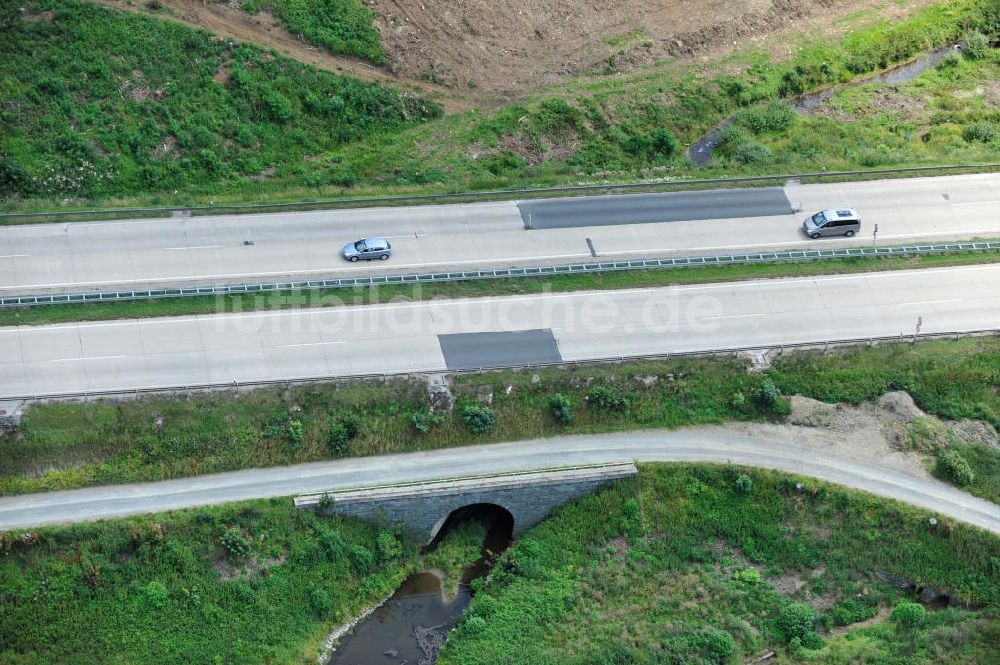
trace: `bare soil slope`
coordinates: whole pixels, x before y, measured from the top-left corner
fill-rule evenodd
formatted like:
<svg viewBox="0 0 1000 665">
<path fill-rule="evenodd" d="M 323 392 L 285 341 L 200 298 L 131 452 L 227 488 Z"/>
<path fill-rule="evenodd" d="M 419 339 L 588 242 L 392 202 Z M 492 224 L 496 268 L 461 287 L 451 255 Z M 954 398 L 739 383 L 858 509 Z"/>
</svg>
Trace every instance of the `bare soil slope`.
<svg viewBox="0 0 1000 665">
<path fill-rule="evenodd" d="M 829 26 L 829 17 L 874 4 L 869 0 L 617 0 L 436 0 L 365 0 L 376 13 L 383 44 L 397 72 L 409 77 L 423 77 L 457 87 L 497 91 L 502 96 L 514 96 L 526 89 L 554 82 L 564 75 L 590 71 L 621 71 L 671 56 L 691 55 L 745 43 L 748 39 L 790 27 L 805 29 L 810 22 Z"/>
</svg>

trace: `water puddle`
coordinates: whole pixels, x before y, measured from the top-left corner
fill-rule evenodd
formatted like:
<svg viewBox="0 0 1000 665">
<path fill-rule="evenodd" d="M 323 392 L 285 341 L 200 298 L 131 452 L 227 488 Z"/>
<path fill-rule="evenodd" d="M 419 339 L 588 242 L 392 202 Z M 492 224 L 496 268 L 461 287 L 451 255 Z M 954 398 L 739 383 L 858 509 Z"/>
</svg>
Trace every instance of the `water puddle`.
<svg viewBox="0 0 1000 665">
<path fill-rule="evenodd" d="M 457 593 L 454 598 L 447 598 L 440 572 L 428 570 L 411 574 L 391 597 L 342 639 L 327 665 L 432 665 L 459 615 L 470 603 L 472 596 L 471 581 L 487 575 L 499 554 L 510 545 L 513 523 L 508 514 L 501 515 L 486 507 L 476 506 L 452 516 L 442 529 L 442 535 L 461 520 L 478 520 L 487 528 L 480 558 L 463 570 Z"/>
<path fill-rule="evenodd" d="M 958 45 L 951 45 L 923 54 L 912 60 L 889 69 L 878 72 L 850 82 L 826 88 L 789 99 L 796 111 L 804 115 L 809 115 L 819 108 L 834 95 L 841 90 L 877 84 L 897 85 L 911 80 L 933 67 L 946 58 L 949 53 L 962 47 Z M 732 123 L 732 115 L 697 142 L 693 143 L 688 150 L 688 157 L 695 164 L 701 166 L 708 164 L 712 158 L 712 150 L 718 146 L 720 136 L 723 130 Z"/>
</svg>

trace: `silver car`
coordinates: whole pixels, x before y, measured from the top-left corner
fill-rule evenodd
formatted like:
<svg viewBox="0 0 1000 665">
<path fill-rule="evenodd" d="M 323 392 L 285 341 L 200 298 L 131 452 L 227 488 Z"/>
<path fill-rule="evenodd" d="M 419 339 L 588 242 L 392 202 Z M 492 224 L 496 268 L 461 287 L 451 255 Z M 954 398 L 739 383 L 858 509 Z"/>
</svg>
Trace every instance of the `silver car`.
<svg viewBox="0 0 1000 665">
<path fill-rule="evenodd" d="M 356 262 L 360 260 L 371 260 L 376 259 L 385 260 L 389 259 L 392 253 L 392 249 L 390 244 L 385 238 L 364 238 L 360 240 L 346 245 L 342 249 L 342 254 L 344 258 L 352 262 Z"/>
<path fill-rule="evenodd" d="M 847 237 L 851 237 L 860 231 L 860 218 L 855 209 L 830 209 L 818 212 L 806 219 L 803 224 L 803 230 L 808 237 L 815 239 L 825 236 L 843 235 Z"/>
</svg>

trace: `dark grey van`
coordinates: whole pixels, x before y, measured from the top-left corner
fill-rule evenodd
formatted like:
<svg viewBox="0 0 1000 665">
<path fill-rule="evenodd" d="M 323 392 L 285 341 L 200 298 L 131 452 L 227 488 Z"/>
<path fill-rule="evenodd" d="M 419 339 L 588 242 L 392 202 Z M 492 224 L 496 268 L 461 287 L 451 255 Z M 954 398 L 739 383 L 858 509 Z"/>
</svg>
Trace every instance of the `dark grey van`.
<svg viewBox="0 0 1000 665">
<path fill-rule="evenodd" d="M 860 217 L 854 209 L 830 209 L 817 212 L 803 222 L 803 229 L 808 237 L 815 239 L 825 236 L 833 236 L 840 235 L 851 237 L 860 231 Z"/>
</svg>

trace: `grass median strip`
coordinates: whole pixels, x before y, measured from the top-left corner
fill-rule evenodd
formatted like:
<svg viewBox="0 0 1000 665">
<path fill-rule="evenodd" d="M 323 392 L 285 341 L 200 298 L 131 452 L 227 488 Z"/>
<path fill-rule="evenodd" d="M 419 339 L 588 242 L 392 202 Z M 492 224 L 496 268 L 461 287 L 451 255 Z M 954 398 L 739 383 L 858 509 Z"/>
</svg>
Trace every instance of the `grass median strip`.
<svg viewBox="0 0 1000 665">
<path fill-rule="evenodd" d="M 41 325 L 71 322 L 196 315 L 373 304 L 377 303 L 455 298 L 486 297 L 594 290 L 607 290 L 791 277 L 813 276 L 927 268 L 1000 262 L 1000 252 L 956 252 L 946 254 L 809 260 L 797 262 L 716 265 L 516 278 L 486 279 L 413 285 L 393 285 L 271 292 L 225 296 L 206 296 L 33 306 L 0 309 L 0 326 Z"/>
</svg>

